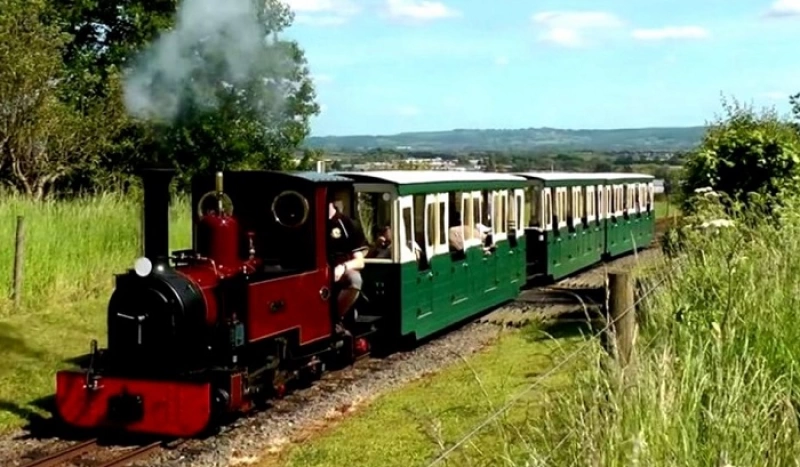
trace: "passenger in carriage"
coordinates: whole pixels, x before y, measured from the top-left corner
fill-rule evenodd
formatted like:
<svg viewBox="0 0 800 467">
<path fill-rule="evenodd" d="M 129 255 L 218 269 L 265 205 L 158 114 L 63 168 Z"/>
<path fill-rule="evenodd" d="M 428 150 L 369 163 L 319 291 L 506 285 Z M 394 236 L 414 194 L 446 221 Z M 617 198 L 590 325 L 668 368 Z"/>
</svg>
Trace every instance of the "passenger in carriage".
<svg viewBox="0 0 800 467">
<path fill-rule="evenodd" d="M 375 241 L 367 255 L 368 258 L 383 259 L 391 259 L 392 255 L 392 230 L 390 225 L 386 224 L 381 227 L 375 227 L 373 234 Z M 422 249 L 419 246 L 414 240 L 410 240 L 407 245 L 403 245 L 407 252 L 414 253 L 418 261 Z"/>
<path fill-rule="evenodd" d="M 337 305 L 338 321 L 336 325 L 336 333 L 346 333 L 343 324 L 344 318 L 358 299 L 362 286 L 362 277 L 360 272 L 365 264 L 364 260 L 365 254 L 369 248 L 363 231 L 356 223 L 337 208 L 334 201 L 330 200 L 328 205 L 329 217 L 327 225 L 329 262 L 333 269 L 334 281 L 334 291 L 337 295 Z"/>
<path fill-rule="evenodd" d="M 451 252 L 464 251 L 464 230 L 462 227 L 462 222 L 460 213 L 456 210 L 452 210 L 449 223 L 450 227 L 448 233 L 449 245 Z M 484 252 L 488 251 L 485 245 L 486 238 L 490 229 L 481 224 L 477 224 L 473 228 L 473 232 L 471 238 L 479 238 L 484 245 Z"/>
<path fill-rule="evenodd" d="M 385 259 L 391 259 L 392 251 L 391 252 L 392 236 L 391 226 L 387 224 L 386 225 L 374 227 L 373 235 L 375 241 L 367 256 L 368 258 Z"/>
</svg>

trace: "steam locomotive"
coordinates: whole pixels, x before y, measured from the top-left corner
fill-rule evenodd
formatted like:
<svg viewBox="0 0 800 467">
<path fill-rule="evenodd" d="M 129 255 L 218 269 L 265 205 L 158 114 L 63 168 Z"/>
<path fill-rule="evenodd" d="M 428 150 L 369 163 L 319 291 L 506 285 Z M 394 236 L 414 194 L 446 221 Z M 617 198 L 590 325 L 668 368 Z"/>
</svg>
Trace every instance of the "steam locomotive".
<svg viewBox="0 0 800 467">
<path fill-rule="evenodd" d="M 229 189 L 223 191 L 223 173 L 216 174 L 216 189 L 208 191 L 211 180 L 202 176 L 193 181 L 192 205 L 197 207 L 193 250 L 168 253 L 170 184 L 174 173 L 168 170 L 144 171 L 144 256 L 135 261 L 133 269 L 116 277 L 116 285 L 108 305 L 107 327 L 108 347 L 101 351 L 93 341 L 90 363 L 86 369 L 58 371 L 56 378 L 56 402 L 60 419 L 78 428 L 119 428 L 125 431 L 179 437 L 195 436 L 214 426 L 217 417 L 248 411 L 252 406 L 284 393 L 289 382 L 313 380 L 323 372 L 326 364 L 349 361 L 367 353 L 381 319 L 363 314 L 351 322 L 349 336 L 335 333 L 330 297 L 332 277 L 327 263 L 325 229 L 329 203 L 338 191 L 353 191 L 350 179 L 320 173 L 240 172 L 228 174 Z"/>
</svg>

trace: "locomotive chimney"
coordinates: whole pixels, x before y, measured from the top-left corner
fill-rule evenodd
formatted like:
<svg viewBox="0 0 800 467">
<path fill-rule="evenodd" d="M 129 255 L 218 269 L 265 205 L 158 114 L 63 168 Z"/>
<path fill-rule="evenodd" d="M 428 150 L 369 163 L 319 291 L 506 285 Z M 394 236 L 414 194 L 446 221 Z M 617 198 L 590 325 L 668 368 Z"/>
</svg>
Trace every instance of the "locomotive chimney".
<svg viewBox="0 0 800 467">
<path fill-rule="evenodd" d="M 171 169 L 145 169 L 141 174 L 144 190 L 143 217 L 143 255 L 149 259 L 154 264 L 166 261 L 169 253 L 169 209 L 170 199 L 169 186 L 176 172 Z"/>
</svg>

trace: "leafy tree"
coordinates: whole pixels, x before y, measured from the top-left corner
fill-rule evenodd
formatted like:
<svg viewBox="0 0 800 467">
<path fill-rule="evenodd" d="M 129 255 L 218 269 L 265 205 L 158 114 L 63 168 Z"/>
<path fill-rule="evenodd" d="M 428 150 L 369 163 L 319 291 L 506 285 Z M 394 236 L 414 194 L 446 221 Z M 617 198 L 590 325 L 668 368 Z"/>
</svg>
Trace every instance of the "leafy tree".
<svg viewBox="0 0 800 467">
<path fill-rule="evenodd" d="M 296 166 L 296 170 L 303 171 L 312 171 L 316 169 L 316 162 L 323 160 L 324 152 L 320 149 L 316 149 L 304 148 L 302 152 L 302 157 Z"/>
<path fill-rule="evenodd" d="M 594 164 L 594 166 L 592 170 L 594 172 L 612 172 L 614 171 L 614 167 L 608 162 L 604 161 L 599 161 Z"/>
<path fill-rule="evenodd" d="M 46 25 L 40 19 L 47 5 L 41 0 L 3 0 L 0 10 L 0 167 L 13 187 L 34 198 L 40 199 L 46 196 L 57 182 L 84 167 L 94 164 L 106 141 L 107 125 L 115 119 L 114 110 L 106 107 L 103 101 L 88 99 L 84 102 L 85 110 L 81 114 L 61 100 L 65 77 L 61 59 L 61 52 L 68 39 L 54 27 Z"/>
<path fill-rule="evenodd" d="M 141 166 L 158 165 L 176 167 L 187 175 L 201 170 L 221 168 L 284 168 L 290 165 L 291 155 L 309 132 L 309 118 L 319 112 L 303 52 L 296 42 L 276 39 L 278 34 L 291 24 L 294 15 L 280 0 L 241 0 L 221 2 L 202 0 L 51 0 L 48 20 L 72 38 L 62 52 L 68 70 L 64 98 L 76 108 L 83 109 L 86 96 L 96 95 L 112 99 L 122 114 L 123 102 L 115 97 L 123 91 L 114 86 L 126 72 L 125 91 L 130 111 L 131 89 L 148 95 L 150 101 L 179 102 L 175 108 L 155 119 L 139 113 L 136 118 L 124 117 L 115 136 L 115 145 L 79 183 L 108 179 L 106 174 L 115 172 L 128 173 Z M 158 67 L 158 52 L 176 46 L 180 54 L 148 76 L 148 68 Z M 249 15 L 219 29 L 220 15 L 249 8 Z M 231 64 L 231 57 L 246 49 L 248 61 L 245 76 Z M 181 65 L 186 69 L 180 80 L 169 79 Z M 147 75 L 141 83 L 132 82 L 137 73 Z M 241 30 L 249 27 L 245 36 Z"/>
<path fill-rule="evenodd" d="M 795 123 L 795 128 L 800 132 L 800 93 L 790 96 L 790 103 L 792 107 L 792 112 L 794 117 Z"/>
<path fill-rule="evenodd" d="M 697 189 L 707 187 L 726 194 L 733 200 L 745 201 L 750 193 L 759 193 L 773 200 L 787 189 L 796 189 L 800 180 L 800 136 L 789 123 L 781 120 L 773 110 L 766 110 L 759 114 L 735 101 L 729 104 L 723 99 L 723 105 L 726 115 L 710 125 L 698 149 L 686 158 L 686 179 L 682 189 L 686 199 Z"/>
</svg>

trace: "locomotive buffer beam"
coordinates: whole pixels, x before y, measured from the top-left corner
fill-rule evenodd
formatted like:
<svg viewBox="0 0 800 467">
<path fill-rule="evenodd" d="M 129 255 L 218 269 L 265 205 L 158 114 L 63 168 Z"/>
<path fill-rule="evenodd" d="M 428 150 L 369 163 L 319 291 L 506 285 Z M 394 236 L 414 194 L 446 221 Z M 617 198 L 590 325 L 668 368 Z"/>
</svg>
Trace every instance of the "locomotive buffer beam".
<svg viewBox="0 0 800 467">
<path fill-rule="evenodd" d="M 576 288 L 541 287 L 522 291 L 518 297 L 511 303 L 480 318 L 478 322 L 504 326 L 519 327 L 535 322 L 546 322 L 557 321 L 561 323 L 572 322 L 585 322 L 589 319 L 593 319 L 602 313 L 606 292 L 605 288 L 598 287 Z"/>
</svg>

